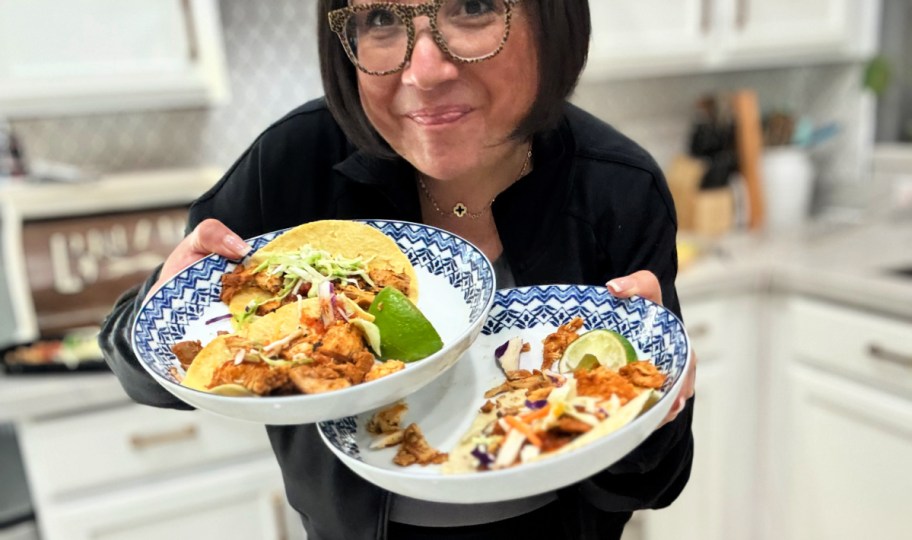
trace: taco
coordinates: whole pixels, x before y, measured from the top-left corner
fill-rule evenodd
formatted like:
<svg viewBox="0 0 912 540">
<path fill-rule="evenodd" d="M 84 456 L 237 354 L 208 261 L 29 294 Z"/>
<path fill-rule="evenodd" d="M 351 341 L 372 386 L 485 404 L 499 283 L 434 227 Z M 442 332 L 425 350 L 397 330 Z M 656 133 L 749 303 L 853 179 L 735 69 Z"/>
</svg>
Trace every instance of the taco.
<svg viewBox="0 0 912 540">
<path fill-rule="evenodd" d="M 373 317 L 354 302 L 341 295 L 333 295 L 329 302 L 323 302 L 321 298 L 301 298 L 253 321 L 236 332 L 219 335 L 196 353 L 189 364 L 181 384 L 194 389 L 230 396 L 274 396 L 321 393 L 353 386 L 404 369 L 404 363 L 394 360 L 378 362 L 374 353 L 379 353 L 379 334 L 372 322 Z"/>
<path fill-rule="evenodd" d="M 375 294 L 388 285 L 402 291 L 413 303 L 418 301 L 418 285 L 415 271 L 408 258 L 391 238 L 371 226 L 353 221 L 323 220 L 304 224 L 289 230 L 268 243 L 231 272 L 222 276 L 221 300 L 227 304 L 238 328 L 257 318 L 302 298 L 312 298 L 332 292 L 342 293 L 365 309 L 372 303 Z"/>
<path fill-rule="evenodd" d="M 501 469 L 535 461 L 575 449 L 607 435 L 626 425 L 657 401 L 665 376 L 649 360 L 637 360 L 616 370 L 605 366 L 578 369 L 569 377 L 544 369 L 539 370 L 505 369 L 506 381 L 485 393 L 486 401 L 472 425 L 452 452 L 443 467 L 444 473 L 460 473 Z M 553 343 L 558 336 L 562 344 L 558 357 L 577 336 L 576 331 L 582 324 L 581 319 L 575 319 L 547 337 L 544 342 Z M 549 364 L 548 354 L 556 352 L 545 350 L 543 364 Z"/>
</svg>

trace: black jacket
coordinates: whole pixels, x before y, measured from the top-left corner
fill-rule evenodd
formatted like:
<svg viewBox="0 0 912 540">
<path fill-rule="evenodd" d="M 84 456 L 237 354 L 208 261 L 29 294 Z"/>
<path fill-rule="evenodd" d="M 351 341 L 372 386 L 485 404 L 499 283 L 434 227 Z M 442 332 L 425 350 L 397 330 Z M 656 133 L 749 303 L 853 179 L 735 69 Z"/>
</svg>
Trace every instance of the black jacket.
<svg viewBox="0 0 912 540">
<path fill-rule="evenodd" d="M 665 306 L 681 315 L 674 283 L 677 267 L 675 245 L 676 227 L 674 206 L 660 169 L 643 149 L 598 119 L 568 104 L 561 125 L 534 138 L 534 170 L 498 196 L 492 208 L 504 250 L 518 286 L 555 283 L 603 284 L 609 279 L 643 269 L 652 270 L 660 280 Z M 403 160 L 381 160 L 358 152 L 348 141 L 320 99 L 301 106 L 265 131 L 212 189 L 190 206 L 189 228 L 208 217 L 218 218 L 244 238 L 318 219 L 374 218 L 422 221 L 413 168 Z M 614 466 L 558 493 L 570 538 L 611 538 L 609 530 L 626 521 L 634 510 L 666 506 L 676 498 L 688 480 L 692 458 L 692 400 L 675 421 L 657 430 L 649 439 Z M 323 445 L 314 425 L 266 427 L 284 476 L 289 503 L 302 513 L 310 540 L 385 539 L 389 494 L 354 475 Z M 100 338 L 108 362 L 133 400 L 158 407 L 189 408 L 155 383 L 131 353 L 129 332 L 139 304 L 156 278 L 152 276 L 141 288 L 124 294 L 106 321 Z"/>
</svg>

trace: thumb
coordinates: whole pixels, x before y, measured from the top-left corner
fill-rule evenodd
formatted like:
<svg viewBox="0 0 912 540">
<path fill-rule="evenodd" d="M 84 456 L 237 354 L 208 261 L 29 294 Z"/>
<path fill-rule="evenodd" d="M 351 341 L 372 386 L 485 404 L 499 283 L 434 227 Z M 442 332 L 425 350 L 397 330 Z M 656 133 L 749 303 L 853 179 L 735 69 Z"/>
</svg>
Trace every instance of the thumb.
<svg viewBox="0 0 912 540">
<path fill-rule="evenodd" d="M 628 275 L 613 279 L 605 285 L 613 295 L 619 298 L 629 298 L 635 295 L 643 297 L 658 304 L 662 304 L 662 294 L 661 287 L 657 278 L 653 273 L 647 270 L 641 270 Z"/>
</svg>

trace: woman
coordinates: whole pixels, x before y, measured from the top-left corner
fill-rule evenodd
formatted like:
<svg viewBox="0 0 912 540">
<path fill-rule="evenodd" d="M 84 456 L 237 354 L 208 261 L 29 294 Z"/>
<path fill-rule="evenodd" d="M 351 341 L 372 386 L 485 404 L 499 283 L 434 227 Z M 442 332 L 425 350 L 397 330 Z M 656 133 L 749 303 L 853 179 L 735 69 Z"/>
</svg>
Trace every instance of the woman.
<svg viewBox="0 0 912 540">
<path fill-rule="evenodd" d="M 129 328 L 142 299 L 188 264 L 212 252 L 237 259 L 250 249 L 240 239 L 318 219 L 379 218 L 419 221 L 444 228 L 472 241 L 496 264 L 499 286 L 557 283 L 606 284 L 616 296 L 644 295 L 680 312 L 674 287 L 676 269 L 674 209 L 660 170 L 646 152 L 602 122 L 565 103 L 585 62 L 590 31 L 588 3 L 541 0 L 441 0 L 369 5 L 362 1 L 320 0 L 320 57 L 326 97 L 298 108 L 265 131 L 216 186 L 193 204 L 190 211 L 190 233 L 146 284 L 122 297 L 104 326 L 102 340 L 109 363 L 135 401 L 157 406 L 188 409 L 148 377 L 129 350 Z M 480 505 L 441 505 L 392 495 L 355 476 L 324 447 L 313 425 L 266 427 L 284 475 L 289 502 L 300 511 L 310 539 L 525 538 L 618 538 L 633 510 L 669 505 L 686 485 L 692 457 L 691 417 L 693 373 L 663 426 L 621 462 L 575 486 L 527 499 Z"/>
</svg>

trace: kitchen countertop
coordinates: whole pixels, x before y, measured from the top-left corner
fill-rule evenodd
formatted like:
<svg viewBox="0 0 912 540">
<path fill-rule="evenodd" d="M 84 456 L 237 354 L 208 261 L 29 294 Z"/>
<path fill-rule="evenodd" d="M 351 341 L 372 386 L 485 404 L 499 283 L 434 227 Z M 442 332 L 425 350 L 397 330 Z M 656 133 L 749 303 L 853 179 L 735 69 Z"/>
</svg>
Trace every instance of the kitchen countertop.
<svg viewBox="0 0 912 540">
<path fill-rule="evenodd" d="M 9 376 L 0 374 L 0 423 L 17 421 L 34 418 L 72 414 L 86 410 L 131 401 L 113 374 L 102 372 L 88 373 L 57 374 L 51 375 L 17 375 Z"/>
<path fill-rule="evenodd" d="M 898 317 L 912 319 L 912 275 L 904 277 L 891 273 L 891 269 L 912 268 L 912 219 L 894 220 L 855 226 L 812 226 L 805 229 L 775 236 L 763 234 L 735 234 L 703 246 L 702 254 L 680 271 L 677 284 L 682 302 L 687 303 L 710 297 L 740 293 L 798 293 Z M 46 376 L 0 376 L 0 422 L 70 413 L 129 400 L 114 376 L 106 373 Z"/>
<path fill-rule="evenodd" d="M 682 301 L 694 301 L 702 297 L 735 292 L 765 292 L 803 294 L 893 316 L 912 319 L 912 219 L 895 218 L 854 226 L 835 226 L 817 225 L 774 237 L 763 234 L 736 234 L 714 243 L 696 261 L 679 272 L 677 284 Z M 903 275 L 896 271 L 903 269 L 911 273 Z"/>
<path fill-rule="evenodd" d="M 222 175 L 222 170 L 216 167 L 202 167 L 198 168 L 149 170 L 106 175 L 97 179 L 71 183 L 61 182 L 54 183 L 8 182 L 0 185 L 0 209 L 6 208 L 15 211 L 19 219 L 31 219 L 125 211 L 136 208 L 149 208 L 188 204 L 212 187 Z M 93 197 L 85 196 L 87 190 L 91 190 Z"/>
</svg>

